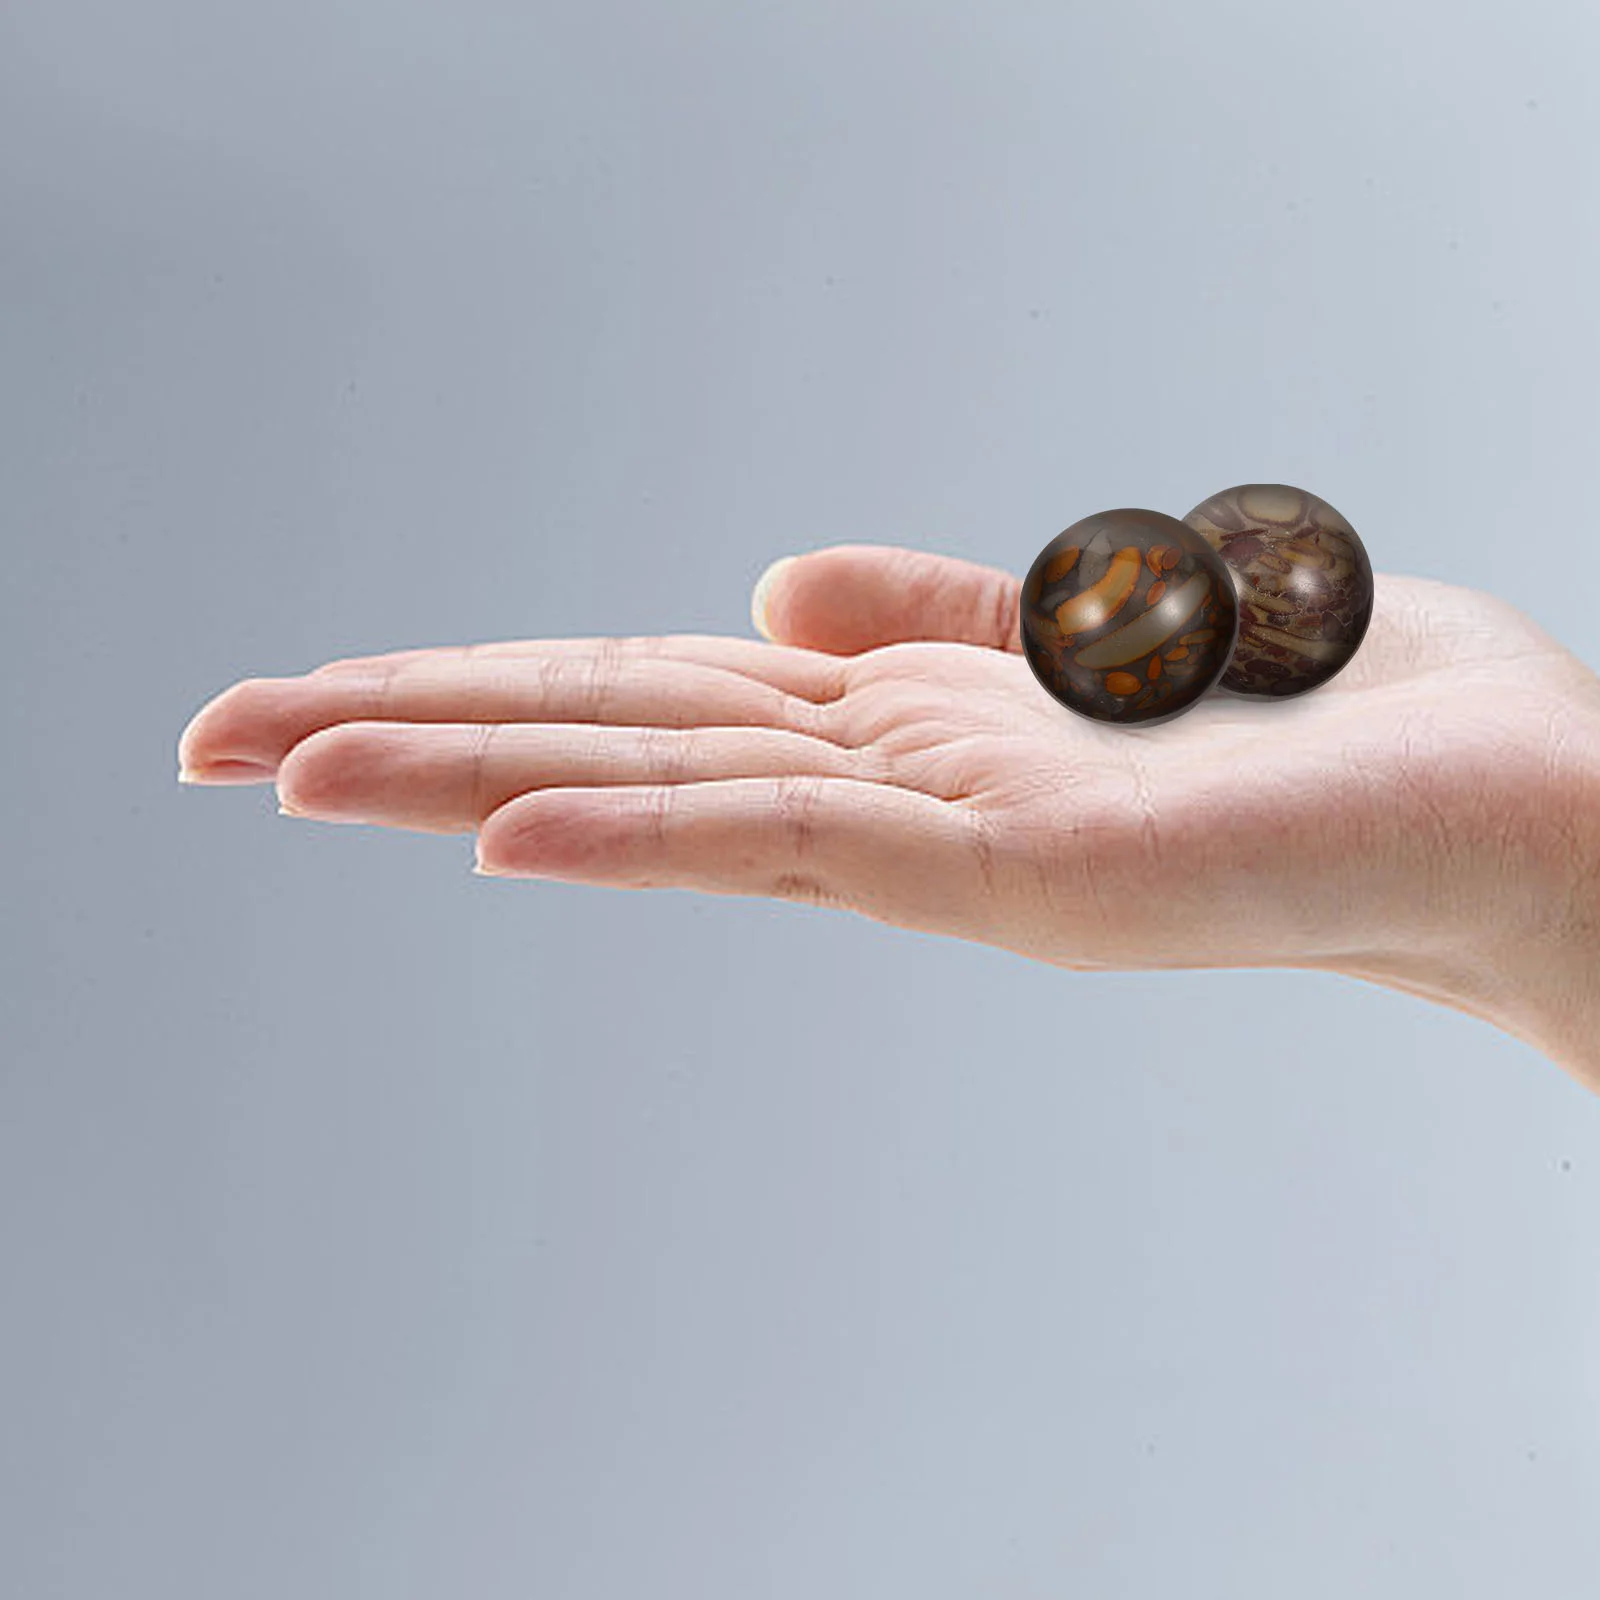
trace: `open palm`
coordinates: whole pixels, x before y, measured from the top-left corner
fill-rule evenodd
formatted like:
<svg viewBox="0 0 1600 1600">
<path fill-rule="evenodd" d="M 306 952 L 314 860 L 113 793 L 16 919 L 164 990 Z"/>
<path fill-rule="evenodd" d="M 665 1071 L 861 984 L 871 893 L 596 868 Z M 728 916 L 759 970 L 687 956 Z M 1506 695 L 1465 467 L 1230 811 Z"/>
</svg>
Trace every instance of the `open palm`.
<svg viewBox="0 0 1600 1600">
<path fill-rule="evenodd" d="M 1600 680 L 1521 613 L 1486 594 L 1430 581 L 1378 574 L 1373 618 L 1361 650 L 1340 676 L 1299 700 L 1260 702 L 1215 691 L 1182 718 L 1148 729 L 1096 724 L 1063 709 L 1040 687 L 1019 651 L 1016 577 L 912 550 L 841 545 L 786 564 L 767 603 L 768 640 L 712 636 L 535 640 L 410 651 L 332 663 L 300 678 L 246 679 L 210 702 L 185 729 L 179 755 L 205 781 L 276 781 L 291 813 L 437 832 L 476 831 L 487 870 L 628 886 L 670 886 L 797 899 L 852 909 L 886 922 L 983 941 L 1068 967 L 1320 966 L 1403 979 L 1408 951 L 1438 967 L 1494 897 L 1573 889 L 1573 867 L 1552 871 L 1552 841 L 1577 848 L 1580 793 L 1561 760 L 1571 718 L 1600 711 Z"/>
</svg>

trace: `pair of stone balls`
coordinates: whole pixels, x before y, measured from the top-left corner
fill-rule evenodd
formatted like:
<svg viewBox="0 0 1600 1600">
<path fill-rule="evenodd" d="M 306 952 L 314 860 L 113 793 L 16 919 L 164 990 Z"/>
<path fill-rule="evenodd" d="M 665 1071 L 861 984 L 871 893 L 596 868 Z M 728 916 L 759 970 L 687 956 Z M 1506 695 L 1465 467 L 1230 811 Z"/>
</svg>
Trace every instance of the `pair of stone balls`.
<svg viewBox="0 0 1600 1600">
<path fill-rule="evenodd" d="M 1329 681 L 1354 657 L 1370 622 L 1374 591 L 1371 563 L 1356 530 L 1331 504 L 1305 491 L 1282 484 L 1251 484 L 1228 489 L 1199 504 L 1180 521 L 1157 511 L 1130 508 L 1097 512 L 1061 532 L 1038 554 L 1022 585 L 1020 603 L 1023 652 L 1039 682 L 1066 708 L 1097 721 L 1147 727 L 1179 716 L 1214 687 L 1236 695 L 1273 700 L 1302 695 Z"/>
</svg>

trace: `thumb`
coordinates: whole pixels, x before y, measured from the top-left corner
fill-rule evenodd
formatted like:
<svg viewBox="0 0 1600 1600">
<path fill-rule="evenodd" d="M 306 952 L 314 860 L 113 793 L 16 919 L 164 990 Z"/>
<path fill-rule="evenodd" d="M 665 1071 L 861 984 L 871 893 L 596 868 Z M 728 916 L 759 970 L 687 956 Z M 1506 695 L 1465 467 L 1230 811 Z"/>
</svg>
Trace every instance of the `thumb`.
<svg viewBox="0 0 1600 1600">
<path fill-rule="evenodd" d="M 903 547 L 841 545 L 777 560 L 760 576 L 752 596 L 751 613 L 756 629 L 773 642 L 836 654 L 855 654 L 892 643 L 926 640 L 966 643 L 1020 653 L 1019 609 L 1020 580 L 1000 569 Z"/>
</svg>

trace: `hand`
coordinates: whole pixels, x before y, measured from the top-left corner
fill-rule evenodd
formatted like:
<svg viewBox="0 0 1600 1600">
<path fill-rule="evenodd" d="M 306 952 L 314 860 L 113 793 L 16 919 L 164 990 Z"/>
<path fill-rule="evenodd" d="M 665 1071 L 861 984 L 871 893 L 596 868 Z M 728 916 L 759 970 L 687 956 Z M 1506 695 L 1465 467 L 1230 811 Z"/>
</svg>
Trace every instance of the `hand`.
<svg viewBox="0 0 1600 1600">
<path fill-rule="evenodd" d="M 1480 1015 L 1534 1043 L 1598 1089 L 1600 971 L 1600 680 L 1513 607 L 1471 589 L 1379 574 L 1373 620 L 1359 653 L 1335 679 L 1302 698 L 1268 704 L 1216 692 L 1179 719 L 1147 730 L 1096 724 L 1063 709 L 1038 684 L 1020 653 L 1017 579 L 1003 572 L 911 550 L 841 545 L 780 565 L 765 601 L 767 641 L 707 636 L 538 640 L 399 652 L 331 663 L 300 678 L 246 679 L 208 703 L 184 731 L 179 755 L 200 781 L 276 781 L 290 814 L 438 832 L 475 831 L 485 871 L 637 887 L 671 886 L 804 900 L 995 945 L 1068 968 L 1314 967 L 1370 979 Z"/>
</svg>

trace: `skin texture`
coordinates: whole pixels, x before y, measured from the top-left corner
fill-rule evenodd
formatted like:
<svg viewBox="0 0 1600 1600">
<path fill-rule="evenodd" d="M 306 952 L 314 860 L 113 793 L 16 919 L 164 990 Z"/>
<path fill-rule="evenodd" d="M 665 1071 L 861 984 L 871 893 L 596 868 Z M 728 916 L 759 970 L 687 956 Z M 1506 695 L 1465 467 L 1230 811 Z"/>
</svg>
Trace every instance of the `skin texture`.
<svg viewBox="0 0 1600 1600">
<path fill-rule="evenodd" d="M 1263 967 L 1322 968 L 1377 982 L 1479 1016 L 1535 1046 L 1593 1090 L 1600 1080 L 1600 679 L 1516 609 L 1482 592 L 1380 573 L 1371 625 L 1357 657 L 1318 691 L 1272 703 L 1219 695 L 1154 729 L 1103 725 L 1073 715 L 1044 692 L 1020 654 L 1018 578 L 1004 572 L 914 550 L 847 544 L 788 560 L 765 576 L 754 607 L 766 640 L 700 635 L 519 641 L 399 652 L 331 663 L 301 677 L 244 679 L 203 706 L 181 736 L 179 758 L 195 782 L 271 782 L 289 814 L 445 833 L 476 831 L 483 868 L 503 875 L 777 897 L 853 910 L 887 923 L 979 941 L 1074 970 Z"/>
</svg>

